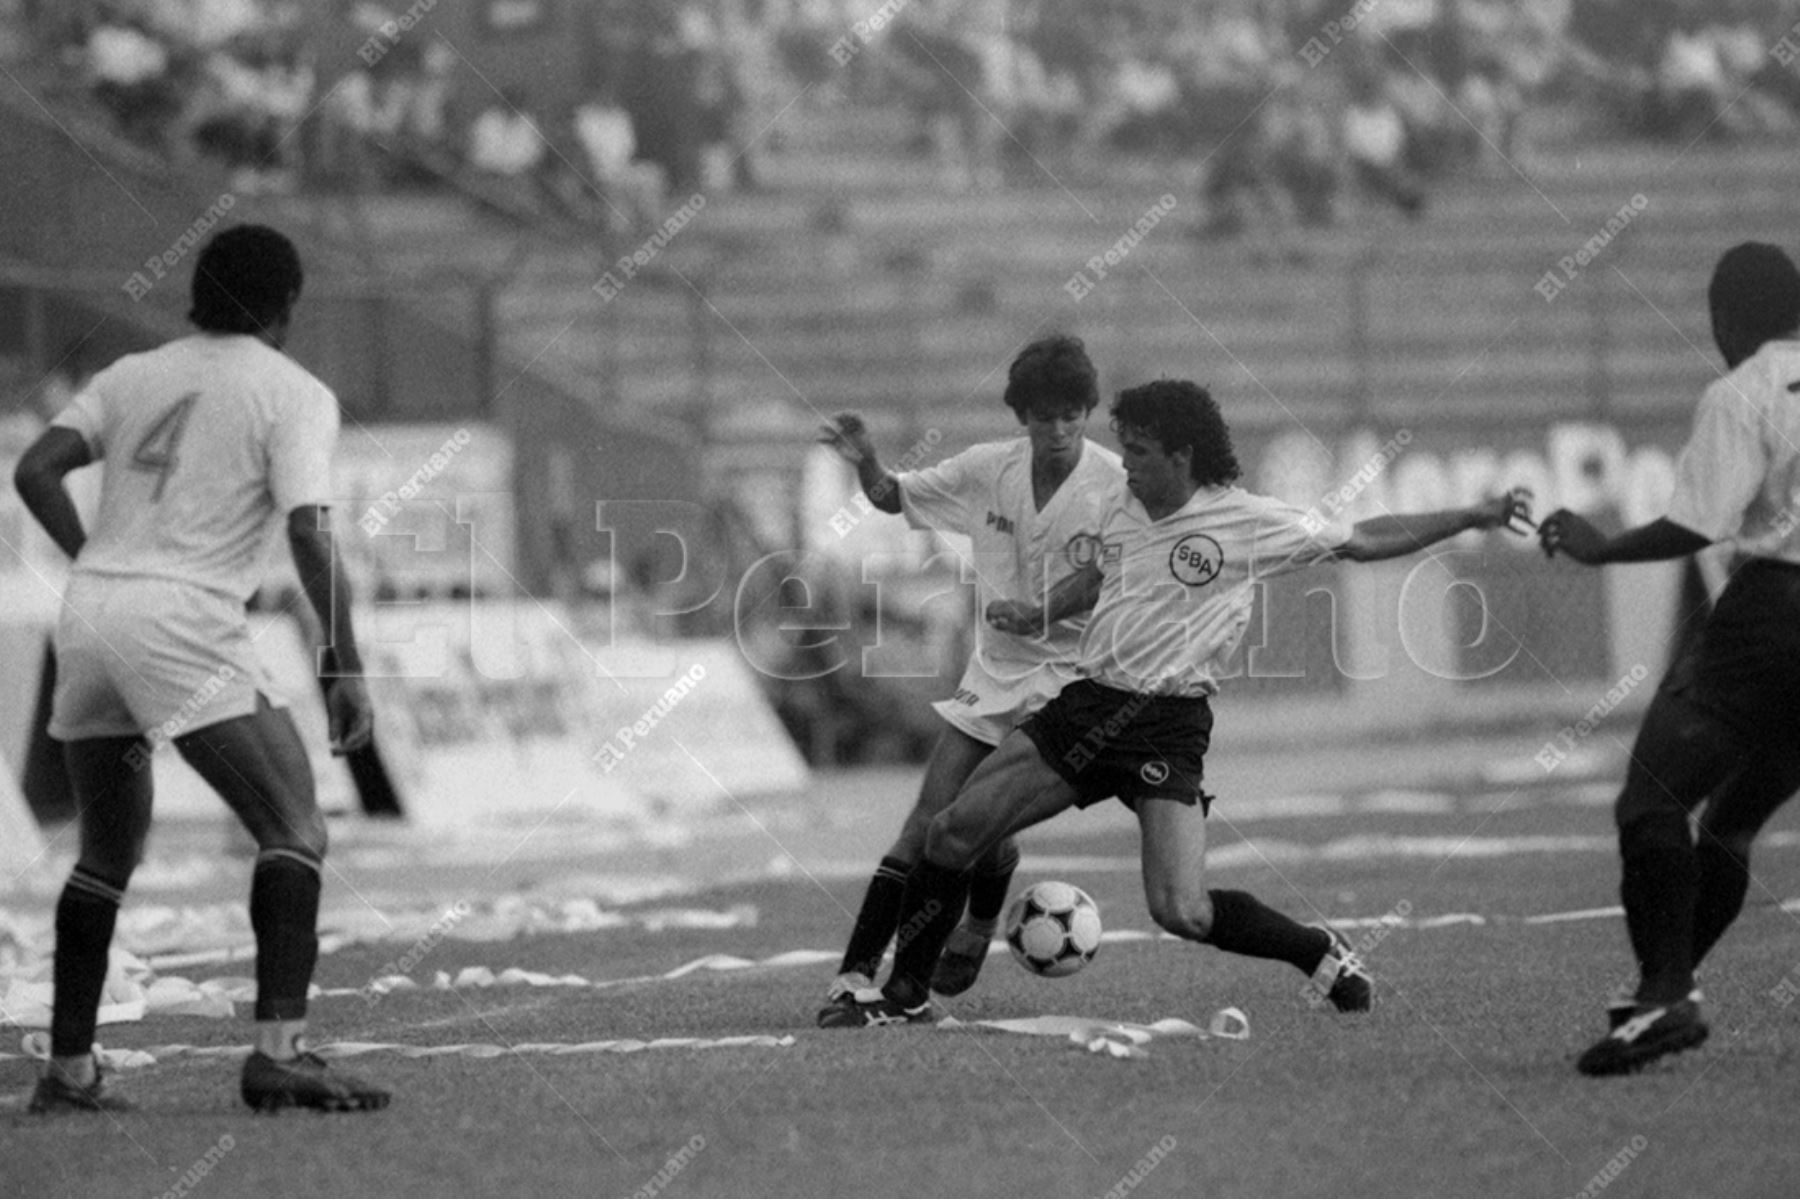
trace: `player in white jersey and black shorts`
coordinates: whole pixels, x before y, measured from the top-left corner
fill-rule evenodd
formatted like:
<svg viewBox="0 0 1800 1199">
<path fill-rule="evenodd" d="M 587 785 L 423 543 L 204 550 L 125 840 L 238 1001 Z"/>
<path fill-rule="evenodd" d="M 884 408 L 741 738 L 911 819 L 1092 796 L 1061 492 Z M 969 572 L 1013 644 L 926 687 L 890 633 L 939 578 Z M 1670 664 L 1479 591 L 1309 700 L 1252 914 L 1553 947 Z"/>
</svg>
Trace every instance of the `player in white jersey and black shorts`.
<svg viewBox="0 0 1800 1199">
<path fill-rule="evenodd" d="M 1740 912 L 1749 884 L 1749 852 L 1756 833 L 1800 785 L 1800 272 L 1782 249 L 1746 242 L 1725 253 L 1708 286 L 1713 334 L 1728 371 L 1702 393 L 1689 441 L 1679 457 L 1668 516 L 1608 538 L 1575 513 L 1558 510 L 1539 529 L 1543 547 L 1589 565 L 1675 559 L 1723 541 L 1736 550 L 1731 577 L 1692 646 L 1672 666 L 1640 725 L 1615 813 L 1622 864 L 1621 896 L 1640 979 L 1628 1004 L 1609 1007 L 1613 1029 L 1581 1055 L 1576 1067 L 1589 1075 L 1622 1074 L 1702 1042 L 1709 1032 L 1700 1015 L 1694 970 Z M 1688 815 L 1705 799 L 1696 837 Z"/>
<path fill-rule="evenodd" d="M 328 510 L 338 411 L 332 391 L 280 351 L 304 280 L 299 257 L 286 236 L 252 224 L 218 233 L 196 258 L 190 318 L 200 331 L 146 353 L 126 356 L 93 377 L 19 462 L 14 478 L 26 506 L 73 561 L 55 635 L 58 670 L 50 733 L 62 742 L 80 816 L 81 851 L 56 910 L 51 1057 L 29 1103 L 32 1112 L 114 1111 L 130 1105 L 107 1086 L 91 1048 L 118 907 L 142 852 L 152 810 L 151 752 L 168 740 L 235 812 L 258 844 L 249 915 L 256 942 L 256 1047 L 243 1066 L 239 1093 L 254 1108 L 376 1109 L 387 1104 L 387 1091 L 328 1068 L 301 1040 L 317 945 L 316 927 L 326 835 L 307 755 L 287 710 L 271 706 L 244 610 L 264 576 L 270 541 L 283 528 L 305 591 L 329 635 L 327 712 L 336 753 L 367 743 L 373 719 L 350 622 L 349 595 L 332 544 Z M 93 529 L 85 531 L 64 485 L 65 475 L 94 461 L 106 466 Z"/>
<path fill-rule="evenodd" d="M 1525 494 L 1517 491 L 1465 509 L 1372 518 L 1349 529 L 1234 485 L 1240 473 L 1223 417 L 1205 389 L 1185 381 L 1160 381 L 1124 391 L 1112 409 L 1128 481 L 1113 499 L 1095 563 L 1054 590 L 1045 604 L 1000 602 L 986 611 L 995 626 L 1021 633 L 1092 606 L 1077 665 L 1083 676 L 1007 737 L 930 825 L 923 859 L 908 878 L 899 920 L 917 933 L 898 948 L 892 972 L 882 991 L 859 1002 L 861 1022 L 874 1025 L 931 1019 L 925 984 L 948 925 L 942 914 L 960 908 L 970 866 L 991 844 L 1066 810 L 1116 796 L 1134 811 L 1140 825 L 1143 875 L 1149 910 L 1157 924 L 1178 936 L 1248 956 L 1288 961 L 1341 1011 L 1367 1010 L 1373 984 L 1341 935 L 1294 921 L 1243 891 L 1206 889 L 1204 761 L 1212 729 L 1210 699 L 1250 620 L 1255 581 L 1330 560 L 1373 561 L 1407 555 L 1465 531 L 1506 527 L 1529 512 Z"/>
<path fill-rule="evenodd" d="M 1025 436 L 978 445 L 928 469 L 891 475 L 882 468 L 858 416 L 842 415 L 820 437 L 856 466 L 865 495 L 882 511 L 902 514 L 914 527 L 968 536 L 978 614 L 994 602 L 1037 599 L 1091 560 L 1105 506 L 1124 476 L 1117 454 L 1086 439 L 1085 425 L 1098 401 L 1096 373 L 1079 339 L 1052 335 L 1025 346 L 1010 366 L 1004 399 L 1024 428 Z M 954 695 L 933 705 L 946 723 L 927 768 L 917 802 L 871 880 L 839 970 L 817 1019 L 821 1027 L 858 1026 L 857 995 L 872 993 L 874 975 L 899 926 L 897 914 L 906 877 L 920 856 L 929 822 L 1017 722 L 1046 703 L 1070 678 L 1083 621 L 1070 618 L 1027 636 L 1005 633 L 978 621 L 974 651 Z M 951 932 L 932 975 L 932 989 L 949 996 L 972 987 L 984 962 L 1019 854 L 1008 838 L 997 843 L 976 863 L 964 921 Z"/>
</svg>

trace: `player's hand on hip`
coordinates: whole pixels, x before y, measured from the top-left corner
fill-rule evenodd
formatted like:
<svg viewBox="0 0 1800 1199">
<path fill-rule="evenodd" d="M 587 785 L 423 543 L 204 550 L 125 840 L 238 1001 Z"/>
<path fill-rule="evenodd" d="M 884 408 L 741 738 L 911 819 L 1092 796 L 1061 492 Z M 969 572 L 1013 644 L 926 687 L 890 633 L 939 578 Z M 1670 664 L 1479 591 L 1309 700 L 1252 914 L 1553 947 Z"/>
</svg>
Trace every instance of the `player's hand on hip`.
<svg viewBox="0 0 1800 1199">
<path fill-rule="evenodd" d="M 852 465 L 857 465 L 876 456 L 862 417 L 855 413 L 838 413 L 830 423 L 821 426 L 818 442 L 827 446 Z"/>
<path fill-rule="evenodd" d="M 1042 608 L 1019 600 L 995 600 L 988 605 L 985 615 L 989 625 L 1002 632 L 1022 636 L 1042 633 L 1044 626 L 1044 616 Z"/>
<path fill-rule="evenodd" d="M 1539 529 L 1539 541 L 1547 557 L 1554 557 L 1558 552 L 1580 563 L 1591 565 L 1599 565 L 1606 538 L 1590 521 L 1565 509 L 1559 509 L 1545 518 Z"/>
<path fill-rule="evenodd" d="M 366 747 L 371 740 L 373 728 L 373 708 L 365 680 L 359 677 L 341 676 L 334 679 L 327 694 L 326 701 L 331 748 L 334 756 L 341 756 Z"/>
<path fill-rule="evenodd" d="M 1533 522 L 1531 514 L 1532 491 L 1524 487 L 1515 487 L 1500 495 L 1488 498 L 1480 507 L 1480 529 L 1501 529 L 1523 536 L 1526 531 L 1537 527 Z"/>
</svg>

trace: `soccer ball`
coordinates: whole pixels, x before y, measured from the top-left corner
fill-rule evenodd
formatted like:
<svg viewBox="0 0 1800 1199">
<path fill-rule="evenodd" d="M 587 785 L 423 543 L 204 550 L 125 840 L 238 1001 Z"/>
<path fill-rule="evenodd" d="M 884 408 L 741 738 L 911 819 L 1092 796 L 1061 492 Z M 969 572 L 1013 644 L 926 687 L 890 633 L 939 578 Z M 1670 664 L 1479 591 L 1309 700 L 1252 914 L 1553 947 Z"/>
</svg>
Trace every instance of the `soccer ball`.
<svg viewBox="0 0 1800 1199">
<path fill-rule="evenodd" d="M 1043 977 L 1056 978 L 1073 975 L 1093 959 L 1099 947 L 1102 928 L 1097 906 L 1085 892 L 1070 884 L 1052 881 L 1033 884 L 1017 897 L 1008 911 L 1005 926 L 1006 941 L 1017 961 L 1028 971 Z"/>
</svg>

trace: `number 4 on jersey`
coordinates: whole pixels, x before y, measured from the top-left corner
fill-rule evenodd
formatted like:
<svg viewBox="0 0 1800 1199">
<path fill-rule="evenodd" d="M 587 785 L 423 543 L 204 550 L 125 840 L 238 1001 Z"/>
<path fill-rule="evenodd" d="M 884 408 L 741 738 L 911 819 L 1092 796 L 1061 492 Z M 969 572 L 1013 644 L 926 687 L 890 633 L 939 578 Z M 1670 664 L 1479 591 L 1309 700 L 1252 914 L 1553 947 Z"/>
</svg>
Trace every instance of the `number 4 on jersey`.
<svg viewBox="0 0 1800 1199">
<path fill-rule="evenodd" d="M 200 392 L 191 392 L 184 395 L 161 416 L 156 421 L 140 441 L 130 459 L 130 465 L 134 468 L 156 474 L 157 478 L 151 498 L 153 502 L 160 500 L 169 475 L 178 463 L 177 450 L 192 406 L 199 397 Z"/>
</svg>

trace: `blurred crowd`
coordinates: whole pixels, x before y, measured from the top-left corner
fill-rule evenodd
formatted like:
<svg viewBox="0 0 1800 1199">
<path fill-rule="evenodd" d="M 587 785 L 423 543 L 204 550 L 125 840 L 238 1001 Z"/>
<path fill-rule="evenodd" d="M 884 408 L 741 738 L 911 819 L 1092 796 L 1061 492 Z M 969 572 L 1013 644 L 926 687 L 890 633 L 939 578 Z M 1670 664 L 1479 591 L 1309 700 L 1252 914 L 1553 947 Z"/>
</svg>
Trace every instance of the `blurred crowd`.
<svg viewBox="0 0 1800 1199">
<path fill-rule="evenodd" d="M 1770 50 L 1793 22 L 1784 0 L 946 0 L 579 0 L 567 6 L 586 66 L 581 94 L 545 100 L 473 85 L 451 42 L 429 35 L 391 37 L 402 0 L 2 0 L 129 136 L 179 161 L 203 155 L 233 167 L 242 186 L 384 188 L 460 174 L 531 206 L 616 225 L 642 224 L 674 194 L 762 187 L 761 160 L 792 122 L 781 119 L 793 102 L 883 105 L 909 113 L 915 147 L 949 188 L 990 189 L 1061 166 L 1095 172 L 1121 152 L 1204 159 L 1205 234 L 1231 237 L 1260 221 L 1329 224 L 1343 200 L 1359 198 L 1413 217 L 1427 209 L 1433 180 L 1452 170 L 1507 169 L 1530 151 L 1528 133 L 1545 113 L 1574 114 L 1595 133 L 1686 141 L 1792 132 L 1800 109 L 1800 73 Z"/>
</svg>

